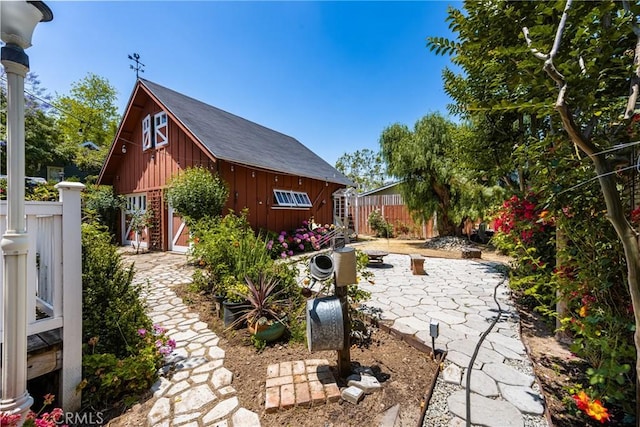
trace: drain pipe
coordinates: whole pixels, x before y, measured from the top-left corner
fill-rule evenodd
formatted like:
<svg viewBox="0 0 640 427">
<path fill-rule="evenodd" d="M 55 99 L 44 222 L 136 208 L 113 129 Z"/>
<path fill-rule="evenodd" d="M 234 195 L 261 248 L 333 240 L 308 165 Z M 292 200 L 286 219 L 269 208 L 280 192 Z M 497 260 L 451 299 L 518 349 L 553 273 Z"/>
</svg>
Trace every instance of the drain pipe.
<svg viewBox="0 0 640 427">
<path fill-rule="evenodd" d="M 503 278 L 495 287 L 493 297 L 498 309 L 498 314 L 489 327 L 481 336 L 475 348 L 467 369 L 466 388 L 465 392 L 466 396 L 466 427 L 471 427 L 471 403 L 470 399 L 471 389 L 470 389 L 472 369 L 481 346 L 486 337 L 490 332 L 499 320 L 502 314 L 502 310 L 497 298 L 497 290 L 507 279 L 506 273 Z"/>
</svg>

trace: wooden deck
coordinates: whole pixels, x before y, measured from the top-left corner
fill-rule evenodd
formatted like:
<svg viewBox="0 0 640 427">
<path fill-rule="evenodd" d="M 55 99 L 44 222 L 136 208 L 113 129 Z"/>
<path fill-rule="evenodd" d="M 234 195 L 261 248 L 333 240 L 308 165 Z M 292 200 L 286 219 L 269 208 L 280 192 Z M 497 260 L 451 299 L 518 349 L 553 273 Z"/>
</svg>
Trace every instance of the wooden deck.
<svg viewBox="0 0 640 427">
<path fill-rule="evenodd" d="M 27 379 L 32 379 L 49 373 L 62 368 L 62 328 L 57 329 L 29 336 L 27 344 L 28 349 L 27 366 Z"/>
</svg>

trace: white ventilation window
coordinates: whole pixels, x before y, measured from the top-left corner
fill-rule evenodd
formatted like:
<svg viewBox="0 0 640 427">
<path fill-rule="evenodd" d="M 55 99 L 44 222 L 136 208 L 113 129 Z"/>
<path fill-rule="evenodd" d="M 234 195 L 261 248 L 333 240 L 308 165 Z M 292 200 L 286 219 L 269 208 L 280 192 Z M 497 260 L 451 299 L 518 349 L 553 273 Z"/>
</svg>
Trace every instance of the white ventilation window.
<svg viewBox="0 0 640 427">
<path fill-rule="evenodd" d="M 274 189 L 274 194 L 275 206 L 282 207 L 287 207 L 308 208 L 312 207 L 312 203 L 307 193 L 303 192 L 298 192 L 286 190 L 280 190 Z"/>
<path fill-rule="evenodd" d="M 155 142 L 155 146 L 158 147 L 168 144 L 168 136 L 167 115 L 165 111 L 155 114 L 154 119 L 154 128 Z"/>
<path fill-rule="evenodd" d="M 142 121 L 142 147 L 143 151 L 152 148 L 151 127 L 151 118 L 148 114 Z"/>
</svg>

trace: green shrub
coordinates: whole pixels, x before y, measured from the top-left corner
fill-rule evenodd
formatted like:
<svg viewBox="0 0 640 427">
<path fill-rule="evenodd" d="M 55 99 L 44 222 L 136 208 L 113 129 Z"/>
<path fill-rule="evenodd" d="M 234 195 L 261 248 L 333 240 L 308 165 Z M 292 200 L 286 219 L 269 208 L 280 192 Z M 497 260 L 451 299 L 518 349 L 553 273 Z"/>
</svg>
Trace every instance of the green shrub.
<svg viewBox="0 0 640 427">
<path fill-rule="evenodd" d="M 566 391 L 570 396 L 578 390 L 586 391 L 589 396 L 599 399 L 612 410 L 623 412 L 630 418 L 635 411 L 635 352 L 633 333 L 635 328 L 626 279 L 626 264 L 622 247 L 611 224 L 606 218 L 604 202 L 598 192 L 590 193 L 586 191 L 579 197 L 573 197 L 569 200 L 541 200 L 535 193 L 521 197 L 514 196 L 504 202 L 494 223 L 497 232 L 491 241 L 504 252 L 513 257 L 510 285 L 520 291 L 524 302 L 547 317 L 550 323 L 556 320 L 555 306 L 559 295 L 567 303 L 568 311 L 561 320 L 563 327 L 572 337 L 571 351 L 591 365 L 584 373 L 585 378 L 573 378 L 576 383 L 567 382 Z"/>
<path fill-rule="evenodd" d="M 115 237 L 117 222 L 119 218 L 119 209 L 124 206 L 124 200 L 122 196 L 115 194 L 111 186 L 106 186 L 88 185 L 83 193 L 83 216 L 85 221 L 96 222 L 107 227 L 111 235 Z"/>
<path fill-rule="evenodd" d="M 127 406 L 137 400 L 141 394 L 146 393 L 157 378 L 157 372 L 163 363 L 163 356 L 172 352 L 175 348 L 175 342 L 167 337 L 164 329 L 155 325 L 151 331 L 142 328 L 137 331 L 138 339 L 135 347 L 130 349 L 131 355 L 124 357 L 118 357 L 110 353 L 93 353 L 98 340 L 92 339 L 85 347 L 85 354 L 83 358 L 83 367 L 85 374 L 85 378 L 81 386 L 86 391 L 84 395 L 85 401 L 94 405 L 121 401 Z"/>
<path fill-rule="evenodd" d="M 133 265 L 127 267 L 123 263 L 116 246 L 112 245 L 109 234 L 96 225 L 82 224 L 82 263 L 83 285 L 83 341 L 87 342 L 94 337 L 98 337 L 98 342 L 95 348 L 96 353 L 111 353 L 119 357 L 130 355 L 130 349 L 139 339 L 136 331 L 140 328 L 150 329 L 151 323 L 145 312 L 145 308 L 140 298 L 141 287 L 132 284 L 133 274 Z"/>
<path fill-rule="evenodd" d="M 382 237 L 389 238 L 393 237 L 393 226 L 386 221 L 379 210 L 375 210 L 370 213 L 368 219 L 369 225 L 374 232 L 375 232 L 377 237 Z"/>
<path fill-rule="evenodd" d="M 292 304 L 298 304 L 303 300 L 296 282 L 296 270 L 288 264 L 275 262 L 270 256 L 267 239 L 260 233 L 256 235 L 249 225 L 246 210 L 239 215 L 231 213 L 221 218 L 204 218 L 193 224 L 193 245 L 189 253 L 191 261 L 203 269 L 196 271 L 194 278 L 204 288 L 217 295 L 225 295 L 228 300 L 241 303 L 242 299 L 239 295 L 247 292 L 245 277 L 249 277 L 253 281 L 257 281 L 261 273 L 278 280 L 277 292 Z"/>
<path fill-rule="evenodd" d="M 38 183 L 34 183 L 33 181 L 25 180 L 25 200 L 32 201 L 59 201 L 59 193 L 54 187 L 54 183 L 48 183 L 44 184 Z M 0 200 L 7 200 L 7 179 L 3 177 L 0 181 Z"/>
<path fill-rule="evenodd" d="M 225 204 L 229 195 L 229 191 L 226 185 L 219 176 L 213 174 L 203 167 L 194 167 L 192 168 L 187 168 L 183 173 L 172 178 L 169 182 L 165 194 L 168 201 L 177 213 L 190 223 L 194 222 L 206 217 L 213 217 L 220 216 L 223 212 Z"/>
<path fill-rule="evenodd" d="M 233 212 L 221 218 L 204 218 L 194 223 L 192 230 L 193 235 L 192 239 L 193 245 L 189 253 L 190 259 L 205 270 L 199 274 L 205 277 L 197 279 L 211 284 L 211 291 L 219 295 L 225 295 L 229 298 L 235 299 L 226 288 L 231 285 L 239 283 L 244 284 L 244 277 L 248 276 L 253 280 L 257 279 L 260 273 L 271 270 L 274 264 L 266 248 L 266 240 L 260 235 L 255 235 L 247 220 L 247 211 L 243 211 L 240 215 L 235 215 Z"/>
<path fill-rule="evenodd" d="M 141 287 L 133 284 L 133 265 L 125 266 L 117 249 L 110 241 L 110 235 L 101 227 L 94 224 L 82 224 L 83 317 L 83 382 L 79 386 L 87 391 L 83 395 L 84 403 L 104 406 L 123 400 L 128 404 L 139 394 L 148 390 L 157 378 L 157 372 L 162 363 L 163 354 L 171 353 L 176 343 L 166 337 L 163 328 L 152 326 L 140 297 Z"/>
</svg>

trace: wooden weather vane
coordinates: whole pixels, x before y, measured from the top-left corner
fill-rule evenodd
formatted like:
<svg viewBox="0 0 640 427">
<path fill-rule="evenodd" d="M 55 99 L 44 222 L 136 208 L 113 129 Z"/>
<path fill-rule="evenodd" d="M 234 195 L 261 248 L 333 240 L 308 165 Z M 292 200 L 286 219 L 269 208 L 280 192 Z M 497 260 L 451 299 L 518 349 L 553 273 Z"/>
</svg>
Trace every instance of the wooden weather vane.
<svg viewBox="0 0 640 427">
<path fill-rule="evenodd" d="M 130 64 L 130 69 L 135 70 L 136 74 L 136 79 L 140 78 L 139 77 L 139 73 L 144 71 L 145 64 L 141 63 L 140 60 L 140 56 L 137 52 L 132 54 L 128 55 L 128 59 L 135 62 L 135 66 L 132 64 Z"/>
</svg>

